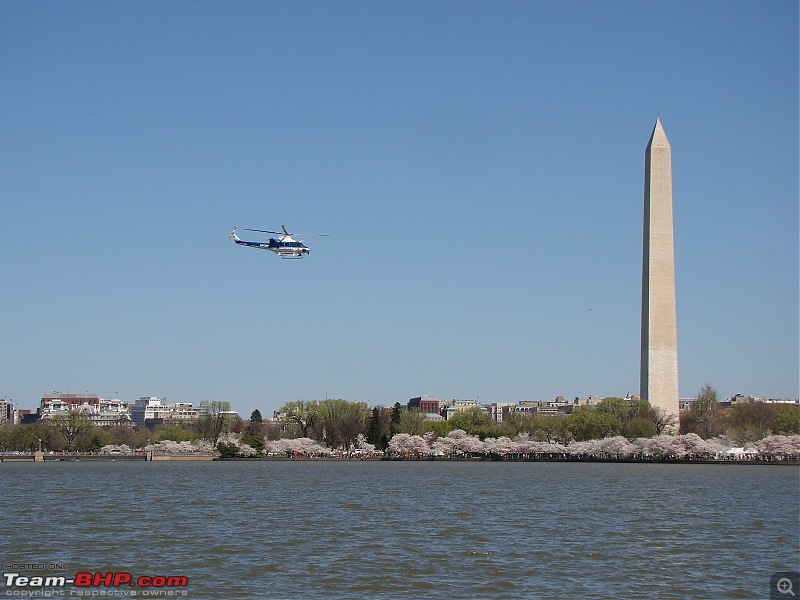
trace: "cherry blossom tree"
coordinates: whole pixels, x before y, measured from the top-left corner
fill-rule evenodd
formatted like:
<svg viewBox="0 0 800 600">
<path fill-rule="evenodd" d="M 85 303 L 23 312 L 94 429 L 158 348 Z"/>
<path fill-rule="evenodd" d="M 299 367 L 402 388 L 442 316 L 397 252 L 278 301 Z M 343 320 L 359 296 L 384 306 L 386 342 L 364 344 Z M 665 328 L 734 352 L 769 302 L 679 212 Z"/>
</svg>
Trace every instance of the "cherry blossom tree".
<svg viewBox="0 0 800 600">
<path fill-rule="evenodd" d="M 389 440 L 388 453 L 393 456 L 409 457 L 428 456 L 431 454 L 431 450 L 425 440 L 421 436 L 404 433 L 397 433 Z"/>
<path fill-rule="evenodd" d="M 265 451 L 279 455 L 296 454 L 298 453 L 309 456 L 327 456 L 331 454 L 331 450 L 323 446 L 310 438 L 295 438 L 291 439 L 281 439 L 272 441 L 265 439 Z"/>
<path fill-rule="evenodd" d="M 198 440 L 194 442 L 186 441 L 177 442 L 170 440 L 163 440 L 154 444 L 149 444 L 142 449 L 146 452 L 151 452 L 158 455 L 181 455 L 201 453 L 211 453 L 215 452 L 215 447 L 209 442 L 205 440 Z"/>
<path fill-rule="evenodd" d="M 800 435 L 785 436 L 783 435 L 773 435 L 754 442 L 753 446 L 762 456 L 780 456 L 786 458 L 800 458 Z"/>
<path fill-rule="evenodd" d="M 483 443 L 483 453 L 490 455 L 496 455 L 505 456 L 516 452 L 518 445 L 509 438 L 504 436 L 496 438 L 486 438 Z"/>
<path fill-rule="evenodd" d="M 104 454 L 127 455 L 132 454 L 133 450 L 126 444 L 120 445 L 106 445 L 100 448 L 100 453 Z"/>
<path fill-rule="evenodd" d="M 350 453 L 353 454 L 353 453 L 361 455 L 373 455 L 375 452 L 375 445 L 368 442 L 366 437 L 363 433 L 359 433 L 350 448 Z"/>
</svg>

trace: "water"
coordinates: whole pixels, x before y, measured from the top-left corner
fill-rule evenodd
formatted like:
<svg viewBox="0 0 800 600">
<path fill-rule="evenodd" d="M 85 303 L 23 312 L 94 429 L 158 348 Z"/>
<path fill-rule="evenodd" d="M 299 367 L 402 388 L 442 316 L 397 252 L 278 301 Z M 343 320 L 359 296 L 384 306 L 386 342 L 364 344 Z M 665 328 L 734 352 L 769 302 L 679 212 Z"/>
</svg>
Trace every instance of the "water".
<svg viewBox="0 0 800 600">
<path fill-rule="evenodd" d="M 559 463 L 271 461 L 270 462 L 132 462 L 1 463 L 0 475 L 0 562 L 64 564 L 64 576 L 84 571 L 189 577 L 186 597 L 198 599 L 411 598 L 768 598 L 771 573 L 800 568 L 800 469 L 790 466 Z M 122 588 L 111 590 L 130 595 L 134 590 Z M 0 586 L 0 597 L 11 591 Z"/>
</svg>

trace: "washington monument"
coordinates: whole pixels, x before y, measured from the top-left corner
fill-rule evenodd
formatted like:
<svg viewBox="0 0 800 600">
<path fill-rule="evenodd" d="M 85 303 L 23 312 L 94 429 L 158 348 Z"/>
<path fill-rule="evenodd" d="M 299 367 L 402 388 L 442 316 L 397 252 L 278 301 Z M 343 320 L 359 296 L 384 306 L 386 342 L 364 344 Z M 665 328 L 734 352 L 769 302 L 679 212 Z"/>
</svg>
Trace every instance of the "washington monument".
<svg viewBox="0 0 800 600">
<path fill-rule="evenodd" d="M 679 412 L 677 344 L 673 228 L 671 149 L 660 120 L 657 120 L 645 152 L 642 301 L 640 395 L 641 399 L 647 399 L 653 408 L 662 409 L 666 415 L 674 415 L 677 423 Z"/>
</svg>

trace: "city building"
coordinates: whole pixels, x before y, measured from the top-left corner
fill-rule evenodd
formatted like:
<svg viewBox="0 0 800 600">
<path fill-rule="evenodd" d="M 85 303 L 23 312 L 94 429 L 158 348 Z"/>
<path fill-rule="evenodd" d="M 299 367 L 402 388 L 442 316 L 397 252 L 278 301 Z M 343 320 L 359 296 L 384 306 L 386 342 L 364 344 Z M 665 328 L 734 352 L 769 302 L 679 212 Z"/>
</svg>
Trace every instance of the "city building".
<svg viewBox="0 0 800 600">
<path fill-rule="evenodd" d="M 222 402 L 210 402 L 207 400 L 201 400 L 199 404 L 199 413 L 201 417 L 206 417 L 212 414 L 217 415 L 222 415 L 223 418 L 229 419 L 234 421 L 240 418 L 238 411 L 230 410 L 230 402 L 226 401 Z M 220 406 L 224 408 L 224 410 L 219 410 Z"/>
<path fill-rule="evenodd" d="M 0 427 L 14 423 L 14 414 L 13 401 L 2 398 L 0 401 Z"/>
<path fill-rule="evenodd" d="M 442 406 L 442 401 L 436 397 L 428 396 L 424 396 L 420 398 L 419 408 L 421 412 L 428 414 L 440 414 Z"/>
<path fill-rule="evenodd" d="M 88 406 L 97 407 L 100 403 L 100 398 L 95 394 L 91 394 L 88 392 L 80 394 L 76 393 L 70 393 L 52 392 L 51 394 L 41 398 L 39 411 L 41 412 L 47 404 L 60 403 L 67 407 L 66 410 L 75 410 L 83 406 Z"/>
<path fill-rule="evenodd" d="M 166 398 L 152 397 L 140 397 L 131 410 L 133 420 L 138 426 L 151 428 L 163 424 L 171 424 L 194 423 L 200 418 L 201 414 L 200 408 L 195 407 L 190 403 L 167 403 Z"/>
<path fill-rule="evenodd" d="M 127 403 L 117 399 L 104 399 L 91 395 L 54 393 L 41 399 L 38 415 L 39 420 L 46 421 L 58 416 L 65 416 L 74 411 L 85 414 L 94 426 L 122 426 L 133 427 L 134 423 Z"/>
<path fill-rule="evenodd" d="M 514 412 L 525 415 L 540 415 L 563 416 L 572 412 L 573 408 L 581 401 L 577 398 L 571 402 L 566 401 L 561 395 L 552 401 L 520 401 L 514 408 Z"/>
<path fill-rule="evenodd" d="M 515 406 L 512 402 L 498 402 L 489 404 L 482 405 L 489 413 L 494 421 L 498 422 L 502 422 L 504 414 L 509 414 L 509 408 Z"/>
<path fill-rule="evenodd" d="M 28 409 L 15 409 L 14 412 L 14 424 L 28 424 L 35 423 L 38 418 L 38 412 Z"/>
<path fill-rule="evenodd" d="M 462 400 L 454 399 L 445 403 L 443 410 L 443 416 L 447 419 L 451 418 L 452 415 L 458 412 L 462 412 L 473 408 L 477 408 L 485 412 L 489 411 L 484 407 L 479 405 L 477 400 Z"/>
</svg>

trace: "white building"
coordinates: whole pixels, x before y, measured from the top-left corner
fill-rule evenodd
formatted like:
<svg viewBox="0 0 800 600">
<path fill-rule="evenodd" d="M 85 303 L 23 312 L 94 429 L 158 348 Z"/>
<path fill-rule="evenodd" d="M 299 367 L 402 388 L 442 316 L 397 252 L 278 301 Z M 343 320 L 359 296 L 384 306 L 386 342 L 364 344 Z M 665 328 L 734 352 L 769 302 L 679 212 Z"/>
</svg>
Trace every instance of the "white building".
<svg viewBox="0 0 800 600">
<path fill-rule="evenodd" d="M 196 422 L 201 415 L 200 409 L 195 407 L 190 403 L 167 403 L 166 398 L 152 397 L 140 397 L 136 402 L 131 411 L 134 422 L 141 427 L 152 427 L 156 425 L 167 423 L 175 424 Z"/>
<path fill-rule="evenodd" d="M 39 418 L 44 421 L 48 420 L 56 416 L 64 416 L 73 411 L 85 414 L 94 426 L 126 426 L 133 427 L 134 423 L 127 403 L 117 399 L 100 399 L 96 402 L 77 403 L 71 398 L 48 398 L 42 400 L 39 412 Z"/>
<path fill-rule="evenodd" d="M 0 427 L 5 425 L 14 423 L 14 413 L 13 404 L 12 400 L 8 400 L 4 398 L 0 398 Z"/>
<path fill-rule="evenodd" d="M 484 407 L 479 405 L 477 400 L 462 400 L 454 399 L 446 403 L 447 405 L 445 409 L 445 418 L 448 419 L 455 413 L 466 411 L 473 408 L 477 408 L 484 412 L 490 412 Z"/>
<path fill-rule="evenodd" d="M 503 422 L 503 416 L 509 414 L 512 408 L 516 405 L 511 402 L 498 402 L 484 405 L 484 407 L 492 417 L 495 422 Z"/>
</svg>

